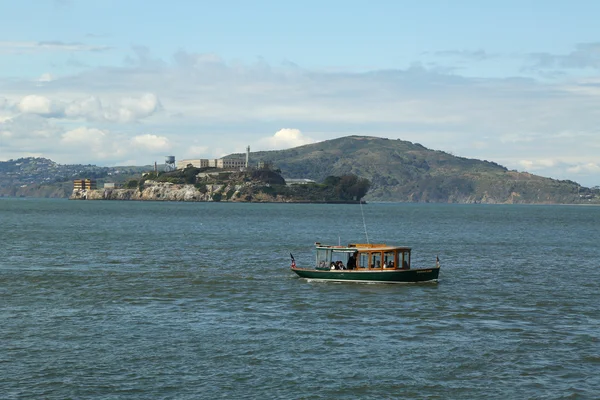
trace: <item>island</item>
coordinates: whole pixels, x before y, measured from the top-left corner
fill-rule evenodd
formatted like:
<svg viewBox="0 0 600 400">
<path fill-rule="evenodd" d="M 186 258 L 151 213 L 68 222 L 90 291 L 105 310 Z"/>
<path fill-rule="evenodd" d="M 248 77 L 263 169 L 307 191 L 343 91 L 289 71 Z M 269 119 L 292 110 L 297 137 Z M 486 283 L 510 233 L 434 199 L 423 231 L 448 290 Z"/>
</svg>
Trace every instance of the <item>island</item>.
<svg viewBox="0 0 600 400">
<path fill-rule="evenodd" d="M 142 174 L 141 178 L 130 180 L 120 187 L 109 184 L 102 188 L 97 188 L 94 180 L 88 179 L 75 181 L 73 191 L 69 199 L 74 200 L 117 200 L 162 201 L 218 202 L 302 203 L 337 203 L 358 204 L 368 191 L 370 184 L 368 180 L 351 174 L 340 176 L 329 176 L 321 184 L 308 179 L 284 180 L 279 171 L 268 168 L 229 170 L 209 167 L 199 168 L 190 165 L 183 169 L 166 172 L 150 172 Z"/>
</svg>

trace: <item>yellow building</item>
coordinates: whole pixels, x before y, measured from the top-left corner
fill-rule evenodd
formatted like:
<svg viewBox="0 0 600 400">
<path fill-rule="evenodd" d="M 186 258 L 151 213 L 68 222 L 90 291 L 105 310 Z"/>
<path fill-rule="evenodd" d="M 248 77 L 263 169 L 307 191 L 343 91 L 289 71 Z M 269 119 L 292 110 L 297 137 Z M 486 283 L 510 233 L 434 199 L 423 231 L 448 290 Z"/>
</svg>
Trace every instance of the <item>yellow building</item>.
<svg viewBox="0 0 600 400">
<path fill-rule="evenodd" d="M 79 179 L 73 181 L 74 186 L 73 189 L 76 190 L 93 190 L 97 189 L 97 185 L 95 180 L 89 179 Z"/>
</svg>

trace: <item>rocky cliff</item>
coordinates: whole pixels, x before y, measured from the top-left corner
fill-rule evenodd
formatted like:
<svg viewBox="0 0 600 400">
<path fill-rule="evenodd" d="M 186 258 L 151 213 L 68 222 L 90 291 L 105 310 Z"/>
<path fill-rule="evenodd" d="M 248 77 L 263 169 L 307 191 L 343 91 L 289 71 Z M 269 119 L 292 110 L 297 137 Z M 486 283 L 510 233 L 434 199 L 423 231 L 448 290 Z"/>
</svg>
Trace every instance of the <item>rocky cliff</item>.
<svg viewBox="0 0 600 400">
<path fill-rule="evenodd" d="M 150 201 L 189 201 L 206 202 L 217 201 L 240 202 L 303 202 L 300 199 L 278 195 L 273 195 L 263 192 L 261 187 L 251 182 L 247 182 L 243 184 L 221 184 L 203 185 L 177 184 L 147 180 L 141 188 L 129 189 L 118 188 L 114 189 L 74 190 L 69 198 L 73 200 L 127 200 Z"/>
</svg>

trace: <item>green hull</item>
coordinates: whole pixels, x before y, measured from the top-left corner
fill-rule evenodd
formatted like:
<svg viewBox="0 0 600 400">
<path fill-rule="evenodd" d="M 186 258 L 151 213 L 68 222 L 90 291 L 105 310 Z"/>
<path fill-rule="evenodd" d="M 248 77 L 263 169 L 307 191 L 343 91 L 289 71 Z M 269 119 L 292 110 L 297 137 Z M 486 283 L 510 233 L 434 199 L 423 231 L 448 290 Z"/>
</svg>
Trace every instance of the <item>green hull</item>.
<svg viewBox="0 0 600 400">
<path fill-rule="evenodd" d="M 432 267 L 434 268 L 420 269 L 378 271 L 368 270 L 348 271 L 350 270 L 333 270 L 325 271 L 291 268 L 295 273 L 303 278 L 314 280 L 324 280 L 346 282 L 365 282 L 388 283 L 411 283 L 433 281 L 437 281 L 440 267 Z"/>
</svg>

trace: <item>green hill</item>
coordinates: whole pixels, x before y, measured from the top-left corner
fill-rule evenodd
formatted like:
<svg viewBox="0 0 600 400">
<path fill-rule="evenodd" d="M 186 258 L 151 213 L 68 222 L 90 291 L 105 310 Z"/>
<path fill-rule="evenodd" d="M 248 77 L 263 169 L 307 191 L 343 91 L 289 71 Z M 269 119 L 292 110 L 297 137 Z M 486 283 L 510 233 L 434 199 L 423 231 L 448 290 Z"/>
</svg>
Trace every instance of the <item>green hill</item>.
<svg viewBox="0 0 600 400">
<path fill-rule="evenodd" d="M 600 191 L 581 187 L 575 182 L 546 178 L 527 173 L 510 171 L 494 162 L 457 157 L 442 151 L 437 151 L 406 141 L 363 136 L 349 136 L 285 150 L 251 153 L 252 163 L 262 160 L 271 162 L 282 171 L 282 175 L 287 178 L 306 178 L 321 181 L 330 175 L 354 174 L 371 182 L 371 187 L 364 200 L 370 201 L 422 202 L 479 203 L 600 203 Z"/>
</svg>

